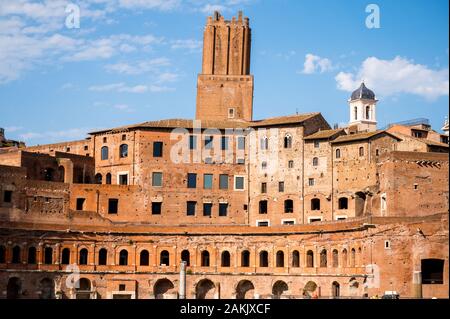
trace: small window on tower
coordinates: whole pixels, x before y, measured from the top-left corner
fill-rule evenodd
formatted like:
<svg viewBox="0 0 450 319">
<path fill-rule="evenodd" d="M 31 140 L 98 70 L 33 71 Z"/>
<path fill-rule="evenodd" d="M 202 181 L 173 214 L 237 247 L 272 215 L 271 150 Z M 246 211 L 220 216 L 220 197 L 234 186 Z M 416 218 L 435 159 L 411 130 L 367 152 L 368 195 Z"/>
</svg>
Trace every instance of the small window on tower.
<svg viewBox="0 0 450 319">
<path fill-rule="evenodd" d="M 228 118 L 234 118 L 235 116 L 235 109 L 233 108 L 229 108 L 228 111 Z"/>
</svg>

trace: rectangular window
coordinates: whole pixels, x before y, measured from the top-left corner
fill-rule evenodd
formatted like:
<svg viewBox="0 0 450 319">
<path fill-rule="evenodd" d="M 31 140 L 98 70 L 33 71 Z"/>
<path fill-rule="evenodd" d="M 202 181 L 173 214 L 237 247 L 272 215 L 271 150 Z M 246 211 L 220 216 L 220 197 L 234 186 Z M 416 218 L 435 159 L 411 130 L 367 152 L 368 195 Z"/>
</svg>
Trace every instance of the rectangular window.
<svg viewBox="0 0 450 319">
<path fill-rule="evenodd" d="M 244 150 L 245 148 L 245 137 L 243 136 L 239 136 L 238 139 L 238 150 Z"/>
<path fill-rule="evenodd" d="M 204 181 L 203 185 L 204 189 L 212 189 L 213 177 L 213 175 L 211 174 L 204 174 L 204 176 L 203 181 Z"/>
<path fill-rule="evenodd" d="M 109 199 L 108 202 L 108 214 L 117 214 L 118 212 L 118 199 Z"/>
<path fill-rule="evenodd" d="M 315 148 L 319 148 L 320 146 L 320 142 L 318 141 L 314 141 L 314 146 Z"/>
<path fill-rule="evenodd" d="M 309 223 L 318 222 L 322 221 L 322 218 L 320 217 L 309 217 L 308 219 Z"/>
<path fill-rule="evenodd" d="M 203 216 L 211 216 L 212 210 L 212 203 L 203 203 Z"/>
<path fill-rule="evenodd" d="M 257 221 L 257 226 L 260 227 L 268 227 L 269 225 L 269 221 Z"/>
<path fill-rule="evenodd" d="M 222 189 L 228 189 L 228 184 L 229 176 L 226 174 L 220 174 L 219 179 L 219 188 Z"/>
<path fill-rule="evenodd" d="M 315 181 L 314 178 L 309 178 L 308 181 L 309 186 L 314 186 L 315 185 Z"/>
<path fill-rule="evenodd" d="M 152 202 L 152 208 L 151 206 L 152 211 L 152 215 L 159 215 L 161 214 L 162 202 Z"/>
<path fill-rule="evenodd" d="M 237 160 L 237 164 L 243 165 L 244 163 L 245 165 L 245 159 L 243 158 L 238 158 Z"/>
<path fill-rule="evenodd" d="M 195 214 L 196 202 L 194 201 L 188 201 L 187 204 L 187 216 L 195 216 Z"/>
<path fill-rule="evenodd" d="M 228 111 L 228 118 L 234 118 L 235 116 L 235 109 L 233 108 L 229 108 Z"/>
<path fill-rule="evenodd" d="M 153 143 L 153 157 L 162 157 L 163 155 L 163 142 L 158 141 Z"/>
<path fill-rule="evenodd" d="M 235 176 L 235 190 L 244 190 L 244 177 L 242 176 Z"/>
<path fill-rule="evenodd" d="M 266 182 L 262 182 L 261 185 L 261 193 L 267 193 L 267 184 Z"/>
<path fill-rule="evenodd" d="M 219 216 L 227 216 L 228 203 L 219 203 Z"/>
<path fill-rule="evenodd" d="M 190 188 L 196 188 L 197 174 L 193 173 L 188 173 L 187 182 L 187 187 Z"/>
<path fill-rule="evenodd" d="M 288 163 L 288 168 L 293 168 L 294 166 L 294 161 L 293 160 L 289 160 Z"/>
<path fill-rule="evenodd" d="M 259 202 L 259 214 L 267 214 L 268 209 L 267 206 L 268 206 L 267 204 L 267 200 L 262 200 L 260 201 Z"/>
<path fill-rule="evenodd" d="M 213 145 L 213 136 L 206 136 L 205 139 L 204 144 L 205 142 L 205 149 L 212 149 Z"/>
<path fill-rule="evenodd" d="M 205 164 L 213 164 L 213 161 L 211 157 L 206 157 L 204 161 L 205 161 Z"/>
<path fill-rule="evenodd" d="M 163 173 L 161 172 L 153 172 L 152 175 L 152 186 L 155 187 L 162 187 L 162 183 Z"/>
<path fill-rule="evenodd" d="M 119 174 L 119 185 L 128 185 L 128 174 Z"/>
<path fill-rule="evenodd" d="M 279 187 L 279 192 L 284 192 L 284 182 L 279 182 L 278 189 Z"/>
<path fill-rule="evenodd" d="M 190 150 L 193 150 L 197 148 L 197 136 L 191 135 L 189 137 L 189 146 Z"/>
<path fill-rule="evenodd" d="M 228 150 L 228 144 L 229 138 L 226 136 L 222 136 L 221 139 L 221 149 L 224 150 Z"/>
<path fill-rule="evenodd" d="M 84 208 L 85 198 L 77 198 L 76 201 L 76 210 L 80 211 L 84 210 Z"/>
<path fill-rule="evenodd" d="M 11 203 L 12 201 L 12 191 L 8 190 L 6 190 L 4 191 L 3 202 L 7 203 Z"/>
<path fill-rule="evenodd" d="M 295 223 L 295 221 L 293 220 L 283 220 L 282 223 L 282 225 L 294 225 Z"/>
</svg>

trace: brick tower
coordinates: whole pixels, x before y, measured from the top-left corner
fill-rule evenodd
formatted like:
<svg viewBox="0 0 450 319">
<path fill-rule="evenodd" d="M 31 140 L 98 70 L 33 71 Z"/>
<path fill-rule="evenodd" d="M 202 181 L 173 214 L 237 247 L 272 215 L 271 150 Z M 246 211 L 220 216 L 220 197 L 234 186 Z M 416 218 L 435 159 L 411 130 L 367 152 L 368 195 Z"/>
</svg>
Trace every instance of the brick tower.
<svg viewBox="0 0 450 319">
<path fill-rule="evenodd" d="M 202 73 L 198 75 L 197 92 L 196 119 L 205 120 L 231 120 L 242 119 L 248 121 L 252 120 L 253 88 L 253 77 L 250 73 L 251 30 L 249 26 L 249 18 L 241 16 L 243 12 L 239 12 L 238 18 L 233 17 L 231 21 L 224 20 L 219 12 L 215 12 L 213 17 L 208 17 L 204 33 L 203 60 Z"/>
</svg>

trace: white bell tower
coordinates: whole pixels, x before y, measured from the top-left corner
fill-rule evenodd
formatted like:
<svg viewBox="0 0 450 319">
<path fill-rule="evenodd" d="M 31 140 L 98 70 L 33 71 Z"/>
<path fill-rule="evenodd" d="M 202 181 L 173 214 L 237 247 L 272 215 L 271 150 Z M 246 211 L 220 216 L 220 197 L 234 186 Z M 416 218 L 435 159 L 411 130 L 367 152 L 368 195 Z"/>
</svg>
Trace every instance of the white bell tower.
<svg viewBox="0 0 450 319">
<path fill-rule="evenodd" d="M 349 101 L 349 131 L 366 132 L 371 132 L 376 131 L 377 127 L 376 114 L 376 105 L 378 101 L 375 98 L 374 92 L 369 89 L 365 86 L 364 82 L 362 82 L 359 88 L 353 92 Z"/>
</svg>

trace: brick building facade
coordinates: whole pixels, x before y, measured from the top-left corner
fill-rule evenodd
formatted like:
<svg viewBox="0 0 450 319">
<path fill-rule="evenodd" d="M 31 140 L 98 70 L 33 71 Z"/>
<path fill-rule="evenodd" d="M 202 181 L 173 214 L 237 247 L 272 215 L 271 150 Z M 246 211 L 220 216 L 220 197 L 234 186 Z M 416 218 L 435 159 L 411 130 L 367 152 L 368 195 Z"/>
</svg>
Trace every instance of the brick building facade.
<svg viewBox="0 0 450 319">
<path fill-rule="evenodd" d="M 362 298 L 394 290 L 404 297 L 448 297 L 448 144 L 425 137 L 412 136 L 404 129 L 376 130 L 375 95 L 363 84 L 351 95 L 349 127 L 333 130 L 320 113 L 299 114 L 259 120 L 252 119 L 253 78 L 250 72 L 250 31 L 248 18 L 239 17 L 227 21 L 217 13 L 208 19 L 204 34 L 203 70 L 198 79 L 196 120 L 172 119 L 148 122 L 94 132 L 85 140 L 11 150 L 0 152 L 0 298 L 178 298 L 184 286 L 186 298 L 264 298 L 343 297 Z M 185 284 L 180 283 L 181 261 L 187 263 Z"/>
</svg>

